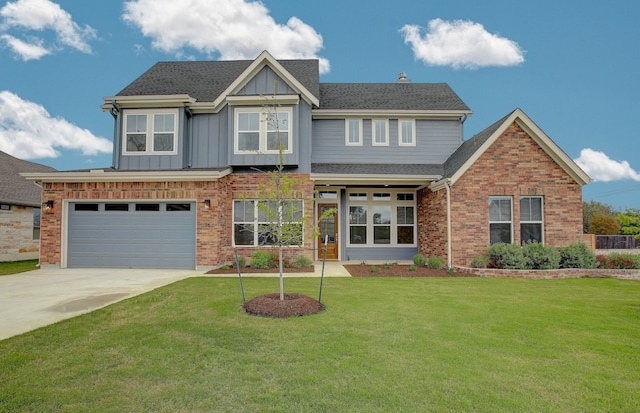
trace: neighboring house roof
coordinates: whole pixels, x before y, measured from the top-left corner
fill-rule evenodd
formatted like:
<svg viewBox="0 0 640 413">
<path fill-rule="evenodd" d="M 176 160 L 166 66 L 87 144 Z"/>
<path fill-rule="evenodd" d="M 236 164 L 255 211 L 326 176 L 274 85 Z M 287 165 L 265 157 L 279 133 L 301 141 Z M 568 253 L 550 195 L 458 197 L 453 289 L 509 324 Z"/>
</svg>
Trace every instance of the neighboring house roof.
<svg viewBox="0 0 640 413">
<path fill-rule="evenodd" d="M 0 203 L 37 207 L 41 206 L 41 188 L 34 183 L 29 181 L 19 174 L 23 172 L 52 172 L 56 169 L 43 165 L 18 159 L 4 152 L 0 151 Z"/>
<path fill-rule="evenodd" d="M 469 108 L 446 83 L 320 83 L 320 110 L 398 110 L 421 111 L 456 111 L 471 112 Z"/>
<path fill-rule="evenodd" d="M 484 130 L 463 143 L 449 158 L 444 165 L 444 173 L 439 182 L 434 183 L 433 188 L 438 188 L 448 180 L 453 185 L 471 166 L 505 131 L 511 125 L 515 122 L 566 172 L 580 185 L 584 185 L 590 182 L 591 178 L 519 108 L 513 111 Z"/>
</svg>

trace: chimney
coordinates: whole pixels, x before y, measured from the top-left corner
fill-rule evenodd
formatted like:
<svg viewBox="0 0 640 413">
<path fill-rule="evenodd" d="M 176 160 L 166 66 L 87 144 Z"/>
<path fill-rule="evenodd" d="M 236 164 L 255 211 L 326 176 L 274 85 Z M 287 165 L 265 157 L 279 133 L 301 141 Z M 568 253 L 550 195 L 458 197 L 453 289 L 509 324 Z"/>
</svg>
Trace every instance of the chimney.
<svg viewBox="0 0 640 413">
<path fill-rule="evenodd" d="M 397 83 L 411 83 L 411 80 L 407 78 L 407 76 L 405 72 L 400 72 L 398 76 Z"/>
</svg>

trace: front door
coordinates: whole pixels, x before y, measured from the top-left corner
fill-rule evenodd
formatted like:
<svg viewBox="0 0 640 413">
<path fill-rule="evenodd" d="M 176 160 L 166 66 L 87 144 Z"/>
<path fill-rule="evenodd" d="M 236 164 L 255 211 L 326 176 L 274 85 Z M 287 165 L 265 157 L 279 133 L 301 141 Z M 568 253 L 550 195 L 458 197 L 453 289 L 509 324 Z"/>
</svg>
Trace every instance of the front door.
<svg viewBox="0 0 640 413">
<path fill-rule="evenodd" d="M 318 258 L 323 259 L 325 252 L 325 241 L 327 241 L 326 252 L 326 258 L 330 260 L 338 260 L 338 214 L 336 213 L 331 216 L 323 218 L 323 212 L 333 209 L 337 210 L 338 204 L 318 204 L 319 233 L 318 242 Z"/>
</svg>

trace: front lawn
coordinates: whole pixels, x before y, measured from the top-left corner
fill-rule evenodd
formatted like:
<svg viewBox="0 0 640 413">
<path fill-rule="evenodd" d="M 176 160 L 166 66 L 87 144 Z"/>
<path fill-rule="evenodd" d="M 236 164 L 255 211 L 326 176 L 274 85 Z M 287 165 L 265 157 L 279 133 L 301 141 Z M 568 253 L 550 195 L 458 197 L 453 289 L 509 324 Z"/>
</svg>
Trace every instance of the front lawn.
<svg viewBox="0 0 640 413">
<path fill-rule="evenodd" d="M 327 308 L 324 313 L 300 318 L 274 319 L 245 315 L 241 310 L 237 278 L 192 278 L 104 308 L 98 311 L 0 342 L 0 411 L 165 412 L 425 412 L 640 412 L 640 282 L 606 279 L 536 280 L 469 278 L 329 278 L 324 281 L 323 301 Z M 277 290 L 277 278 L 244 278 L 247 298 Z M 318 278 L 285 279 L 285 290 L 317 297 Z"/>
<path fill-rule="evenodd" d="M 18 273 L 30 271 L 37 269 L 38 260 L 23 260 L 25 261 L 0 262 L 0 275 L 5 275 Z"/>
</svg>

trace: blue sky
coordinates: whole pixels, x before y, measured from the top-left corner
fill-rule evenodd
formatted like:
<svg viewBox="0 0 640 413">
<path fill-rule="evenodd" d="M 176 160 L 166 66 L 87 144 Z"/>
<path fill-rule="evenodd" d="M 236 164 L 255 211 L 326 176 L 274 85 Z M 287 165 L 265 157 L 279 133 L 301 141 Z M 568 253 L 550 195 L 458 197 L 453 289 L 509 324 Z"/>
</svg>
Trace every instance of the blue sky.
<svg viewBox="0 0 640 413">
<path fill-rule="evenodd" d="M 189 2 L 172 0 L 90 1 L 14 0 L 0 3 L 0 151 L 64 170 L 110 167 L 113 118 L 99 108 L 105 96 L 113 96 L 157 61 L 183 60 L 252 59 L 267 49 L 277 58 L 320 58 L 323 82 L 394 82 L 401 71 L 414 82 L 447 82 L 475 113 L 465 122 L 465 140 L 518 107 L 525 111 L 551 138 L 595 180 L 583 188 L 583 198 L 622 208 L 640 208 L 640 133 L 638 127 L 640 46 L 640 3 L 626 0 L 567 2 L 540 0 L 535 2 L 489 1 L 444 1 L 406 0 L 401 2 L 313 0 L 265 0 L 261 3 L 242 0 L 193 0 Z"/>
</svg>

